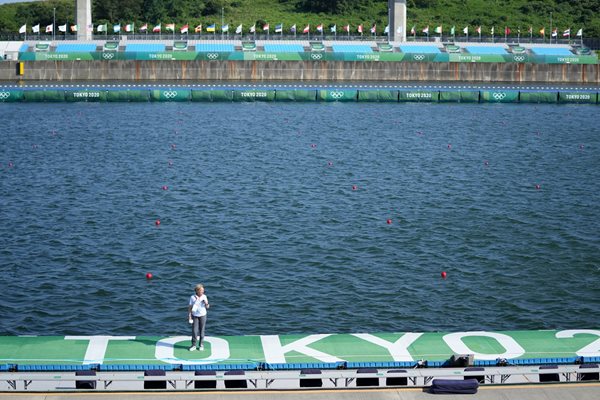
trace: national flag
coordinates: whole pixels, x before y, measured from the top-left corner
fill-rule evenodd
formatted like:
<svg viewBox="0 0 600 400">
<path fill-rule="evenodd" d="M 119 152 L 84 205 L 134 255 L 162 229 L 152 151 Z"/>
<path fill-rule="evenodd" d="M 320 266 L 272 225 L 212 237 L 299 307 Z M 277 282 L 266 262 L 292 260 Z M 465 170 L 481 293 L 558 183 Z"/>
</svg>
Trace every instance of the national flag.
<svg viewBox="0 0 600 400">
<path fill-rule="evenodd" d="M 551 36 L 553 37 L 557 37 L 557 28 L 554 28 L 552 31 Z"/>
<path fill-rule="evenodd" d="M 422 30 L 423 33 L 428 34 L 429 34 L 429 26 L 428 26 Z"/>
<path fill-rule="evenodd" d="M 228 33 L 229 29 L 229 25 L 227 24 L 221 26 L 221 32 L 224 33 Z"/>
<path fill-rule="evenodd" d="M 206 31 L 209 32 L 215 32 L 216 30 L 216 26 L 215 24 L 211 24 L 206 27 Z"/>
<path fill-rule="evenodd" d="M 175 29 L 175 24 L 173 23 L 169 24 L 166 25 L 166 30 L 169 31 L 174 31 Z"/>
<path fill-rule="evenodd" d="M 255 25 L 254 25 L 250 27 L 249 30 L 250 33 L 255 33 L 256 27 Z"/>
<path fill-rule="evenodd" d="M 441 25 L 437 27 L 436 27 L 434 31 L 435 33 L 440 34 L 442 33 L 442 27 Z"/>
<path fill-rule="evenodd" d="M 362 34 L 363 32 L 363 25 L 361 24 L 357 27 L 357 31 Z"/>
<path fill-rule="evenodd" d="M 70 27 L 71 32 L 77 32 L 78 30 L 78 25 L 76 24 L 72 25 Z"/>
<path fill-rule="evenodd" d="M 348 23 L 344 28 L 343 27 L 344 31 L 349 33 L 350 31 L 350 26 Z"/>
<path fill-rule="evenodd" d="M 140 31 L 143 32 L 147 31 L 148 27 L 148 24 L 147 23 L 145 24 L 140 27 Z"/>
<path fill-rule="evenodd" d="M 371 33 L 374 34 L 376 33 L 376 24 L 373 24 L 373 25 L 370 30 Z"/>
<path fill-rule="evenodd" d="M 450 35 L 454 36 L 455 34 L 455 26 L 452 26 L 450 31 Z"/>
<path fill-rule="evenodd" d="M 59 31 L 62 32 L 66 33 L 67 29 L 67 24 L 62 25 L 58 26 Z"/>
<path fill-rule="evenodd" d="M 468 35 L 469 31 L 469 27 L 467 26 L 463 29 L 463 33 L 466 35 Z"/>
<path fill-rule="evenodd" d="M 296 24 L 294 24 L 294 25 L 290 27 L 290 32 L 295 34 L 296 32 Z"/>
<path fill-rule="evenodd" d="M 120 24 L 115 24 L 114 26 L 113 24 L 113 29 L 114 33 L 120 32 L 121 28 Z"/>
<path fill-rule="evenodd" d="M 577 31 L 576 36 L 578 37 L 582 37 L 582 28 L 581 28 Z"/>
<path fill-rule="evenodd" d="M 134 24 L 126 24 L 124 28 L 125 32 L 133 32 L 134 30 Z"/>
<path fill-rule="evenodd" d="M 414 35 L 416 34 L 416 27 L 417 26 L 413 25 L 410 32 L 413 36 Z"/>
<path fill-rule="evenodd" d="M 389 25 L 387 25 L 384 29 L 384 34 L 389 34 Z"/>
<path fill-rule="evenodd" d="M 310 31 L 310 24 L 309 24 L 303 29 L 303 33 L 309 33 Z"/>
<path fill-rule="evenodd" d="M 275 29 L 275 33 L 282 33 L 283 27 L 282 23 L 278 24 L 276 24 Z"/>
<path fill-rule="evenodd" d="M 270 27 L 268 23 L 264 25 L 263 26 L 263 31 L 269 31 Z"/>
<path fill-rule="evenodd" d="M 479 25 L 476 29 L 476 32 L 480 35 L 481 35 L 481 31 L 482 27 L 480 26 Z"/>
<path fill-rule="evenodd" d="M 197 33 L 201 33 L 202 31 L 202 24 L 197 25 L 194 29 L 194 32 Z"/>
<path fill-rule="evenodd" d="M 528 33 L 531 35 L 533 33 L 533 29 L 531 25 L 528 30 Z"/>
<path fill-rule="evenodd" d="M 22 26 L 21 26 L 19 30 L 20 35 L 21 34 L 26 33 L 26 24 Z"/>
<path fill-rule="evenodd" d="M 40 24 L 38 24 L 32 27 L 32 32 L 35 33 L 39 33 L 40 29 Z"/>
<path fill-rule="evenodd" d="M 495 29 L 495 27 L 492 27 L 490 31 L 491 35 L 494 35 Z"/>
<path fill-rule="evenodd" d="M 241 23 L 236 29 L 235 33 L 238 34 L 242 34 L 243 30 L 243 27 Z"/>
<path fill-rule="evenodd" d="M 155 26 L 154 27 L 152 31 L 155 33 L 160 33 L 162 29 L 161 24 L 159 24 Z"/>
<path fill-rule="evenodd" d="M 505 27 L 505 35 L 510 35 L 511 31 L 509 27 Z"/>
<path fill-rule="evenodd" d="M 545 36 L 545 27 L 544 27 L 540 29 L 540 32 L 539 30 L 540 35 Z"/>
<path fill-rule="evenodd" d="M 323 30 L 323 26 L 324 25 L 320 24 L 316 26 L 316 30 L 317 32 L 321 32 L 322 34 Z"/>
<path fill-rule="evenodd" d="M 331 27 L 330 28 L 331 33 L 336 33 L 337 31 L 337 27 L 338 26 L 334 25 Z"/>
<path fill-rule="evenodd" d="M 189 32 L 189 24 L 187 24 L 183 25 L 180 29 L 180 33 L 183 34 L 188 34 Z"/>
<path fill-rule="evenodd" d="M 570 28 L 566 29 L 563 33 L 563 37 L 567 37 L 571 35 L 570 30 Z"/>
<path fill-rule="evenodd" d="M 45 31 L 47 33 L 52 33 L 53 31 L 53 25 L 47 25 Z"/>
</svg>

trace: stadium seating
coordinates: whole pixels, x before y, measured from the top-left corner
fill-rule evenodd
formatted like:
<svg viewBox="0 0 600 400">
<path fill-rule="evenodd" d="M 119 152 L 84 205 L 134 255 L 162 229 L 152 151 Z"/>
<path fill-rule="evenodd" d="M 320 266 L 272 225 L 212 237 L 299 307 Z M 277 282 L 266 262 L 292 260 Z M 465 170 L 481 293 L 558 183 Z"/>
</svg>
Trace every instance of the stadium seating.
<svg viewBox="0 0 600 400">
<path fill-rule="evenodd" d="M 332 46 L 333 52 L 342 53 L 369 53 L 373 52 L 372 48 L 370 46 L 364 45 L 357 45 L 333 44 Z"/>
<path fill-rule="evenodd" d="M 59 52 L 96 52 L 96 44 L 92 43 L 59 43 L 54 51 Z"/>
<path fill-rule="evenodd" d="M 491 55 L 506 54 L 507 52 L 505 48 L 501 46 L 466 46 L 465 48 L 469 53 L 479 55 Z"/>
<path fill-rule="evenodd" d="M 403 46 L 399 46 L 401 51 L 404 53 L 410 53 L 431 54 L 436 54 L 441 53 L 440 49 L 438 46 L 434 45 L 401 45 Z"/>
<path fill-rule="evenodd" d="M 298 44 L 265 44 L 264 47 L 264 52 L 283 53 L 287 52 L 291 53 L 304 52 L 304 47 Z"/>
<path fill-rule="evenodd" d="M 231 52 L 235 51 L 235 47 L 233 44 L 229 44 L 223 43 L 224 44 L 214 43 L 205 43 L 203 44 L 196 44 L 196 52 Z"/>
<path fill-rule="evenodd" d="M 132 43 L 126 45 L 125 50 L 127 52 L 165 52 L 166 44 L 156 43 Z"/>
<path fill-rule="evenodd" d="M 531 48 L 531 51 L 537 55 L 544 55 L 565 56 L 572 56 L 573 54 L 568 48 L 560 47 L 533 47 L 535 48 Z"/>
</svg>

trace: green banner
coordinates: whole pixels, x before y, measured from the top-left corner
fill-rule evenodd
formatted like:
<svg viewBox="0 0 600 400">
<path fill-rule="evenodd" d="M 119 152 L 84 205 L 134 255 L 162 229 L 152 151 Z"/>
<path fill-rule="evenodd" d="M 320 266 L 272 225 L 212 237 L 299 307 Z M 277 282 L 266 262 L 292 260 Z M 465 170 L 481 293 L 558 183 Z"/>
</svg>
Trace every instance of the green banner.
<svg viewBox="0 0 600 400">
<path fill-rule="evenodd" d="M 65 96 L 64 91 L 60 90 L 25 90 L 23 96 L 23 100 L 27 102 L 61 102 L 65 101 Z"/>
<path fill-rule="evenodd" d="M 357 101 L 357 90 L 341 89 L 329 89 L 325 90 L 318 90 L 318 100 L 323 101 L 335 101 L 344 102 L 353 101 Z"/>
<path fill-rule="evenodd" d="M 413 91 L 399 91 L 399 102 L 439 102 L 439 91 L 427 91 L 415 90 Z"/>
<path fill-rule="evenodd" d="M 585 103 L 589 104 L 590 103 L 594 104 L 598 102 L 597 101 L 598 94 L 594 92 L 564 92 L 560 91 L 558 96 L 559 103 Z"/>
<path fill-rule="evenodd" d="M 170 102 L 174 102 L 189 101 L 191 96 L 191 90 L 187 89 L 155 89 L 150 92 L 150 101 Z"/>
<path fill-rule="evenodd" d="M 266 101 L 275 101 L 275 90 L 235 90 L 233 93 L 233 101 L 238 102 L 242 101 L 243 102 Z"/>
<path fill-rule="evenodd" d="M 0 89 L 0 102 L 19 102 L 23 100 L 24 94 L 23 90 L 5 89 Z"/>
<path fill-rule="evenodd" d="M 556 103 L 558 100 L 558 92 L 540 92 L 520 91 L 520 102 L 525 103 Z"/>
<path fill-rule="evenodd" d="M 317 90 L 293 89 L 288 90 L 276 90 L 275 97 L 275 101 L 316 101 L 317 94 Z"/>
<path fill-rule="evenodd" d="M 480 91 L 480 98 L 482 102 L 505 103 L 515 103 L 519 101 L 519 91 L 503 90 L 496 90 L 494 91 Z"/>
<path fill-rule="evenodd" d="M 211 90 L 191 90 L 191 101 L 194 102 L 210 102 L 212 101 Z"/>
<path fill-rule="evenodd" d="M 376 89 L 374 90 L 358 90 L 358 102 L 398 102 L 398 90 L 392 90 Z"/>
<path fill-rule="evenodd" d="M 70 102 L 107 102 L 107 94 L 106 90 L 83 89 L 81 90 L 65 90 L 65 101 Z"/>
<path fill-rule="evenodd" d="M 479 95 L 480 95 L 479 91 L 440 91 L 440 102 L 479 102 Z"/>
</svg>

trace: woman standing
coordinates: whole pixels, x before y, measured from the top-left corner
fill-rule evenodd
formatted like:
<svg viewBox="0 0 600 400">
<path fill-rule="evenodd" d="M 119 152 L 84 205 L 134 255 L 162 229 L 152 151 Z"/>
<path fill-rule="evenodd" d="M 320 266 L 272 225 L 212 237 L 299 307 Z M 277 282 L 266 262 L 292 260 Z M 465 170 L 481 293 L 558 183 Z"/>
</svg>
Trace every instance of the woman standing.
<svg viewBox="0 0 600 400">
<path fill-rule="evenodd" d="M 188 351 L 195 351 L 197 345 L 199 350 L 204 350 L 203 344 L 205 328 L 207 316 L 207 309 L 210 308 L 207 297 L 204 293 L 204 286 L 198 283 L 195 287 L 195 294 L 190 297 L 188 309 L 188 317 L 189 321 L 192 325 L 192 344 Z"/>
</svg>

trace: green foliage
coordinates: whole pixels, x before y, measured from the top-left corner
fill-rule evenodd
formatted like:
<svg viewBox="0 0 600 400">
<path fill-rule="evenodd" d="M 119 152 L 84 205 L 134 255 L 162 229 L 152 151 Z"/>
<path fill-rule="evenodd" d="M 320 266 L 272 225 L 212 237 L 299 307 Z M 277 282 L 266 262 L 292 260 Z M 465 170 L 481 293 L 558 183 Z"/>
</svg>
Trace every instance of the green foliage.
<svg viewBox="0 0 600 400">
<path fill-rule="evenodd" d="M 354 27 L 361 23 L 367 26 L 376 23 L 380 32 L 387 24 L 388 0 L 93 0 L 93 18 L 95 23 L 103 22 L 124 24 L 134 22 L 189 24 L 193 26 L 197 24 L 220 23 L 223 14 L 224 22 L 234 26 L 243 24 L 245 29 L 260 20 L 272 24 L 283 23 L 285 30 L 295 23 L 299 29 L 306 24 L 313 26 L 321 23 L 325 26 L 349 24 Z M 484 32 L 489 32 L 490 26 L 495 26 L 497 32 L 508 26 L 515 32 L 519 26 L 524 33 L 531 26 L 536 33 L 543 27 L 550 32 L 550 14 L 552 13 L 553 26 L 560 30 L 571 28 L 573 32 L 583 27 L 585 37 L 600 37 L 600 0 L 407 0 L 409 27 L 415 25 L 419 29 L 427 25 L 434 26 L 440 25 L 461 27 L 482 25 Z M 25 23 L 31 26 L 38 23 L 42 26 L 52 23 L 52 11 L 56 7 L 56 20 L 62 23 L 75 21 L 74 0 L 49 0 L 45 1 L 0 5 L 0 33 L 14 33 Z"/>
</svg>

